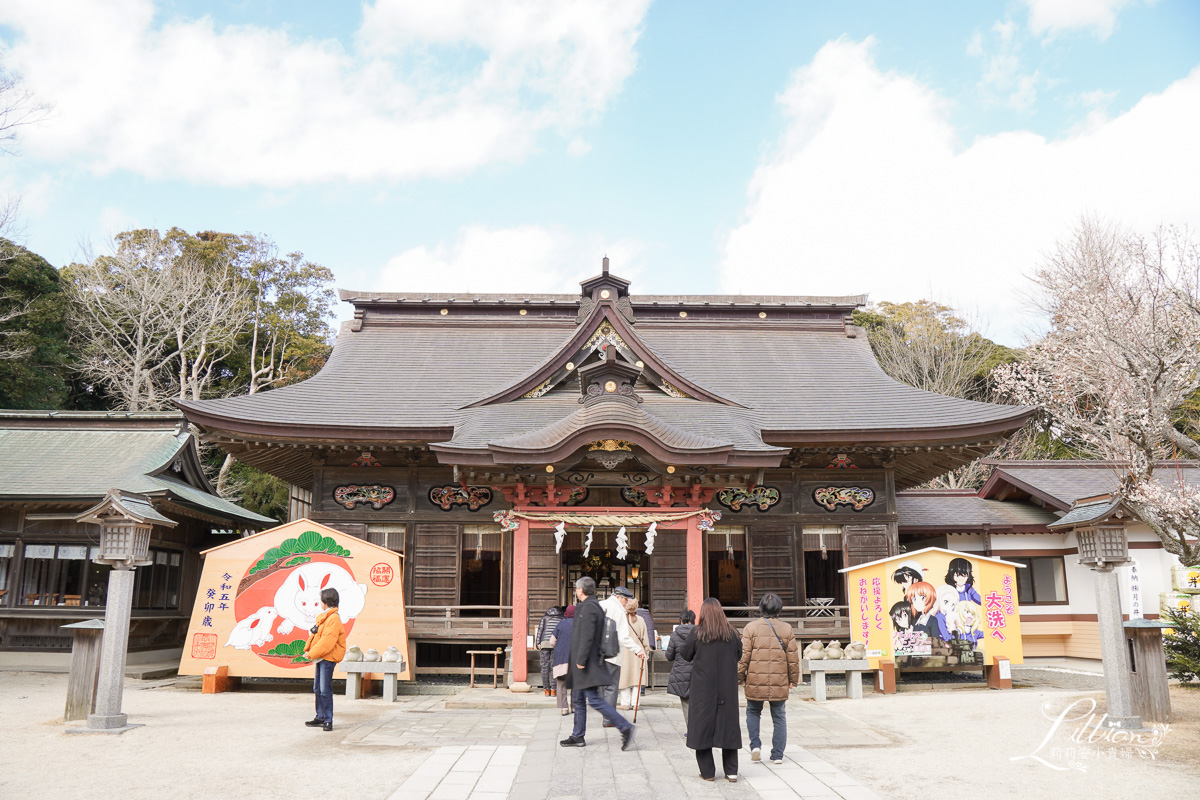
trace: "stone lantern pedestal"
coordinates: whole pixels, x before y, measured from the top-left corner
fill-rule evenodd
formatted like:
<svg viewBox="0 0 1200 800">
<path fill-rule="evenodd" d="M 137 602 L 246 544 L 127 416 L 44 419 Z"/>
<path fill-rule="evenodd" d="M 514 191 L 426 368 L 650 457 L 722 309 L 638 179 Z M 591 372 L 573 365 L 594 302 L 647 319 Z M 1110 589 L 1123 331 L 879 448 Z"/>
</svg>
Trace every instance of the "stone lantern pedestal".
<svg viewBox="0 0 1200 800">
<path fill-rule="evenodd" d="M 175 527 L 176 523 L 157 512 L 147 497 L 112 489 L 99 504 L 75 518 L 80 522 L 98 524 L 101 528 L 100 553 L 92 561 L 110 566 L 107 597 L 94 712 L 88 715 L 86 727 L 67 731 L 71 733 L 121 733 L 133 727 L 122 710 L 124 674 L 126 665 L 136 567 L 150 565 L 148 555 L 150 535 L 153 526 Z"/>
</svg>

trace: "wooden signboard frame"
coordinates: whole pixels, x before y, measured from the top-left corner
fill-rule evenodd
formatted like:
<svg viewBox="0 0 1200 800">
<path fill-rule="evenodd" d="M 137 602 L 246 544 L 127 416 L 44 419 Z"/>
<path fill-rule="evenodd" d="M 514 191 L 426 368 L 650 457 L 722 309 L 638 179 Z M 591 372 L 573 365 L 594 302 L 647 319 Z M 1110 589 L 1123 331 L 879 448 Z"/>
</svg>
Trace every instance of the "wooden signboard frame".
<svg viewBox="0 0 1200 800">
<path fill-rule="evenodd" d="M 384 653 L 388 647 L 397 647 L 407 664 L 399 679 L 412 680 L 402 584 L 401 555 L 305 518 L 203 552 L 204 566 L 179 669 L 180 675 L 199 675 L 209 668 L 226 666 L 228 677 L 312 678 L 313 667 L 301 654 L 314 618 L 320 611 L 319 595 L 322 588 L 337 588 L 341 599 L 339 612 L 347 629 L 347 644 Z"/>
</svg>

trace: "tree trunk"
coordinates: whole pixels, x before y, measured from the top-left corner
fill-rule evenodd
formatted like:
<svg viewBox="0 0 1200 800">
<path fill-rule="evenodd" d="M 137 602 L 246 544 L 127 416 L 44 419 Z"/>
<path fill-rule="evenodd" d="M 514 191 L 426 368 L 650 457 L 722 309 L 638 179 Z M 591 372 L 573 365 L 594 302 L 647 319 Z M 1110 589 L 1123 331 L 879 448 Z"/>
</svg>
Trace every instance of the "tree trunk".
<svg viewBox="0 0 1200 800">
<path fill-rule="evenodd" d="M 230 471 L 236 460 L 231 454 L 227 454 L 218 473 L 217 484 L 217 492 L 219 496 L 225 497 L 228 486 L 228 480 Z"/>
<path fill-rule="evenodd" d="M 1193 459 L 1200 459 L 1200 444 L 1172 427 L 1170 430 L 1172 444 L 1184 452 Z"/>
</svg>

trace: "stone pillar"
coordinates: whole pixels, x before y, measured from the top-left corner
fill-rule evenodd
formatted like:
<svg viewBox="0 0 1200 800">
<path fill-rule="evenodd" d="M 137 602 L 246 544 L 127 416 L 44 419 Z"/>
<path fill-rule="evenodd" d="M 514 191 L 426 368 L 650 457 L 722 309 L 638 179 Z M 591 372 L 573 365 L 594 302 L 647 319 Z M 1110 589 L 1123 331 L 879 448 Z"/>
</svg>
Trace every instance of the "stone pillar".
<svg viewBox="0 0 1200 800">
<path fill-rule="evenodd" d="M 699 516 L 687 517 L 686 551 L 687 577 L 686 581 L 687 593 L 687 607 L 699 616 L 701 605 L 704 599 L 703 581 L 704 577 L 704 552 L 703 531 L 699 530 Z"/>
<path fill-rule="evenodd" d="M 127 716 L 121 712 L 135 573 L 132 568 L 121 569 L 115 568 L 110 571 L 100 661 L 95 711 L 88 716 L 88 727 L 94 729 L 119 729 L 127 726 Z"/>
<path fill-rule="evenodd" d="M 1112 728 L 1133 729 L 1142 728 L 1141 718 L 1133 714 L 1129 669 L 1125 649 L 1125 640 L 1120 602 L 1118 577 L 1112 565 L 1093 568 L 1096 583 L 1097 611 L 1103 670 L 1107 703 L 1107 715 L 1103 724 Z"/>
<path fill-rule="evenodd" d="M 527 673 L 528 648 L 527 643 L 529 611 L 528 604 L 529 521 L 518 518 L 518 528 L 514 531 L 513 548 L 512 601 L 512 620 L 513 636 L 511 653 L 513 682 L 511 690 L 515 692 L 528 692 Z"/>
</svg>

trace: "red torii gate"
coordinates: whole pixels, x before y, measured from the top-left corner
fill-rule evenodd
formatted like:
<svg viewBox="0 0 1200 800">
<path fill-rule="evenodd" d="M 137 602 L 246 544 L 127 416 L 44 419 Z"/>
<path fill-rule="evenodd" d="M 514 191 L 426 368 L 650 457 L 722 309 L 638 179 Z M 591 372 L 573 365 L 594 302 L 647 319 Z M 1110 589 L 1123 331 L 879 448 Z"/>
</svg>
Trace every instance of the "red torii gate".
<svg viewBox="0 0 1200 800">
<path fill-rule="evenodd" d="M 527 651 L 529 590 L 528 584 L 529 534 L 531 527 L 554 527 L 561 522 L 569 525 L 632 526 L 636 527 L 656 523 L 657 531 L 686 531 L 687 606 L 698 614 L 703 598 L 703 575 L 704 561 L 703 530 L 711 530 L 715 520 L 720 520 L 720 512 L 701 507 L 651 508 L 572 507 L 568 510 L 524 505 L 519 505 L 508 511 L 497 512 L 494 517 L 504 530 L 513 530 L 513 567 L 512 620 L 513 688 L 525 687 L 528 673 L 527 660 L 524 655 Z"/>
</svg>

